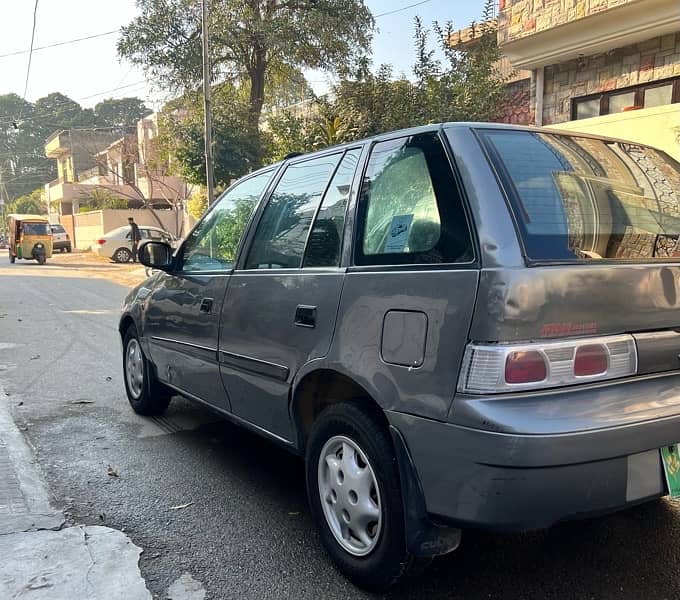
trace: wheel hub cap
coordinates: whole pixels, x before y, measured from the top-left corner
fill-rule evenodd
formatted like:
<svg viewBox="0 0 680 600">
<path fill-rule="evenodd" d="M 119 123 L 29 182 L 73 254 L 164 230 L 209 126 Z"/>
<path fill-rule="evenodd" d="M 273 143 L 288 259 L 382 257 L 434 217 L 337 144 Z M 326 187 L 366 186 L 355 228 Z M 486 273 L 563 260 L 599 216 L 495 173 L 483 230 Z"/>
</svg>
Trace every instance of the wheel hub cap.
<svg viewBox="0 0 680 600">
<path fill-rule="evenodd" d="M 143 366 L 143 359 L 139 342 L 135 339 L 131 339 L 127 346 L 125 361 L 126 361 L 126 379 L 128 384 L 128 388 L 132 396 L 137 399 L 141 396 L 143 385 L 143 379 L 144 375 Z"/>
<path fill-rule="evenodd" d="M 318 486 L 324 516 L 336 540 L 349 553 L 356 556 L 365 556 L 375 548 L 379 539 L 382 525 L 382 512 L 379 486 L 373 470 L 364 453 L 354 441 L 344 436 L 335 436 L 327 441 L 320 454 L 318 468 Z"/>
</svg>

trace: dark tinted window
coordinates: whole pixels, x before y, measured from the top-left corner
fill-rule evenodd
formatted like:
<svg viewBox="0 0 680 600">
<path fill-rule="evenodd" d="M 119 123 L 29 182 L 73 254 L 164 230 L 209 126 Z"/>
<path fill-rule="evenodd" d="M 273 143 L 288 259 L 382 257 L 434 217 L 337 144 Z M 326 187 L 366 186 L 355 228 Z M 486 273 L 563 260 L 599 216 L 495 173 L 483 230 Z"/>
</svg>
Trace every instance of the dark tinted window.
<svg viewBox="0 0 680 600">
<path fill-rule="evenodd" d="M 61 225 L 51 225 L 50 227 L 53 233 L 57 233 L 57 234 L 61 233 L 65 233 L 65 230 L 63 226 Z"/>
<path fill-rule="evenodd" d="M 349 198 L 352 181 L 354 177 L 361 153 L 361 149 L 354 149 L 346 153 L 336 171 L 325 195 L 308 240 L 304 263 L 304 267 L 330 267 L 339 265 L 347 203 Z"/>
<path fill-rule="evenodd" d="M 22 224 L 23 233 L 26 235 L 50 235 L 51 232 L 48 223 L 34 223 L 26 222 Z"/>
<path fill-rule="evenodd" d="M 273 192 L 259 222 L 246 264 L 247 269 L 300 268 L 310 226 L 331 177 L 342 155 L 336 154 L 289 165 Z"/>
<path fill-rule="evenodd" d="M 632 143 L 613 142 L 581 137 L 498 130 L 484 132 L 482 136 L 497 165 L 501 180 L 513 204 L 528 257 L 538 260 L 614 259 L 625 260 L 667 259 L 680 256 L 680 165 L 662 152 Z"/>
<path fill-rule="evenodd" d="M 274 171 L 268 171 L 250 178 L 238 184 L 219 198 L 213 209 L 208 212 L 198 226 L 190 235 L 183 247 L 182 270 L 187 271 L 226 270 L 232 269 L 240 242 L 247 225 L 259 199 L 272 176 Z"/>
<path fill-rule="evenodd" d="M 418 264 L 467 262 L 472 259 L 472 245 L 466 218 L 457 186 L 443 147 L 437 135 L 428 133 L 416 136 L 378 143 L 373 148 L 362 187 L 360 203 L 361 211 L 361 233 L 356 254 L 356 264 L 363 265 Z"/>
</svg>

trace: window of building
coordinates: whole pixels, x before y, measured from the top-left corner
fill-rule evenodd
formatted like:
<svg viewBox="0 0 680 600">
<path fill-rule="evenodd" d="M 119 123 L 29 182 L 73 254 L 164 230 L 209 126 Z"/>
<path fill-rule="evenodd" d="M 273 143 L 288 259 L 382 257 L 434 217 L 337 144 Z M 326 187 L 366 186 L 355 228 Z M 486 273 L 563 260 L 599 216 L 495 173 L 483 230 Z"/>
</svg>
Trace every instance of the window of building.
<svg viewBox="0 0 680 600">
<path fill-rule="evenodd" d="M 680 102 L 680 77 L 661 81 L 652 82 L 637 86 L 574 99 L 572 103 L 572 119 L 577 120 L 618 113 L 637 109 L 668 105 L 674 103 Z"/>
</svg>

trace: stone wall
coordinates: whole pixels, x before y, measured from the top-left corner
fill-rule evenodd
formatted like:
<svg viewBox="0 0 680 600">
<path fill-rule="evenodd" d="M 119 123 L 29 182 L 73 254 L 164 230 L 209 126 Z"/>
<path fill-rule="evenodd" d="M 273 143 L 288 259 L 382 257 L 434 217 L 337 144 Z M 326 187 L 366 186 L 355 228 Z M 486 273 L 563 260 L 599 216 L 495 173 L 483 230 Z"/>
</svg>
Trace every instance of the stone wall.
<svg viewBox="0 0 680 600">
<path fill-rule="evenodd" d="M 571 99 L 659 80 L 680 75 L 680 33 L 655 38 L 606 53 L 585 57 L 546 67 L 545 72 L 543 123 L 547 125 L 569 121 L 571 117 Z"/>
<path fill-rule="evenodd" d="M 527 78 L 508 84 L 505 96 L 499 108 L 495 121 L 501 123 L 506 123 L 526 125 L 532 125 L 534 122 L 534 113 L 531 102 L 531 80 Z"/>
<path fill-rule="evenodd" d="M 587 17 L 595 14 L 637 0 L 499 0 L 499 40 L 501 44 L 519 39 L 544 30 L 553 28 L 568 22 Z"/>
</svg>

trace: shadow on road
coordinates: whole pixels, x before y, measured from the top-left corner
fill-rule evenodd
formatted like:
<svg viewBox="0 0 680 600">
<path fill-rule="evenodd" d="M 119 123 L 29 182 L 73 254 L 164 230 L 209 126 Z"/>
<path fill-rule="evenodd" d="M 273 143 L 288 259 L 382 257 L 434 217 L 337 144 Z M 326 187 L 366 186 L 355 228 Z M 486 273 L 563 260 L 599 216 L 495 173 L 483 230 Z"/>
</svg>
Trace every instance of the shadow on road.
<svg viewBox="0 0 680 600">
<path fill-rule="evenodd" d="M 680 590 L 679 570 L 669 567 L 679 562 L 677 538 L 680 534 L 680 516 L 670 501 L 663 499 L 601 518 L 560 524 L 548 530 L 517 535 L 497 535 L 473 531 L 464 532 L 462 546 L 454 553 L 437 559 L 423 575 L 405 580 L 386 597 L 395 599 L 418 598 L 512 599 L 531 598 L 678 598 Z M 323 554 L 307 508 L 303 465 L 302 461 L 251 433 L 226 422 L 208 425 L 190 434 L 183 433 L 177 443 L 192 445 L 195 452 L 205 452 L 206 443 L 213 444 L 210 469 L 224 474 L 226 487 L 233 489 L 234 480 L 252 494 L 248 503 L 248 523 L 268 523 L 274 515 L 288 514 L 293 507 L 302 514 L 279 531 L 289 545 L 298 544 L 300 534 L 312 539 L 316 553 Z M 346 583 L 323 557 L 319 562 L 324 577 L 331 577 L 344 589 Z M 284 553 L 276 559 L 278 569 L 294 571 L 301 568 Z M 337 597 L 326 592 L 325 597 Z"/>
</svg>

